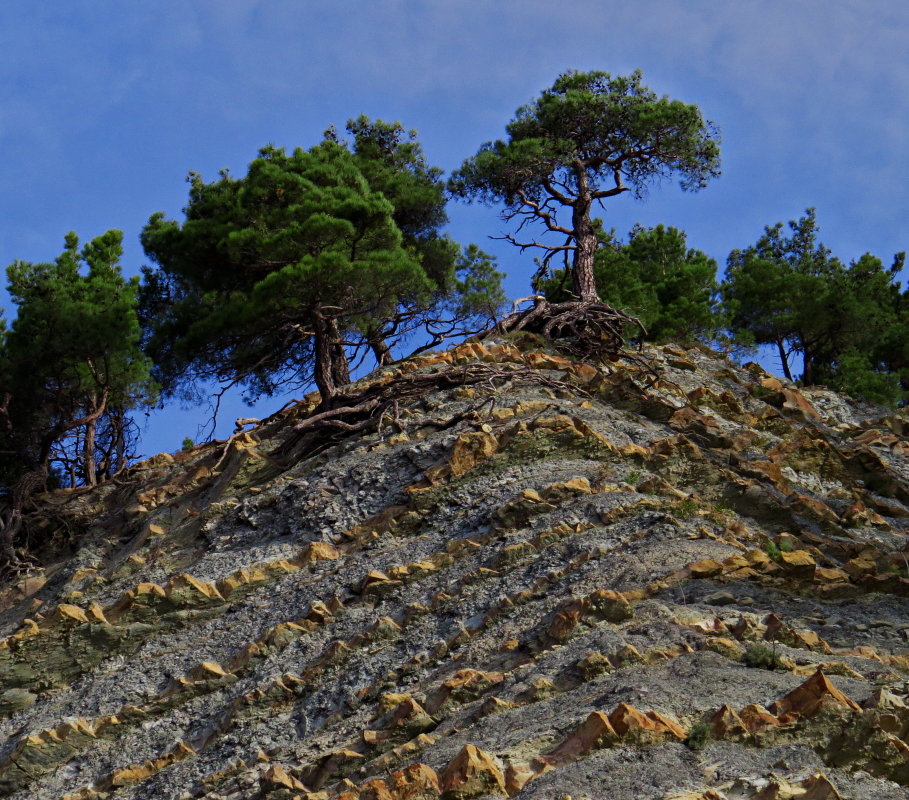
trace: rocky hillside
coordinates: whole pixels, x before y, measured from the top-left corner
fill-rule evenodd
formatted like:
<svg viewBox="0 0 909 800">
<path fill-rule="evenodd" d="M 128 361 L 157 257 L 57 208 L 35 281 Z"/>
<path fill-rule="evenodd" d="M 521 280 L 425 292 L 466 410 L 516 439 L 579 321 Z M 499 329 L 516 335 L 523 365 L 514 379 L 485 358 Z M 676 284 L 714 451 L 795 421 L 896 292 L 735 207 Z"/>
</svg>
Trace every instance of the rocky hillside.
<svg viewBox="0 0 909 800">
<path fill-rule="evenodd" d="M 12 798 L 423 800 L 482 798 L 629 800 L 890 800 L 909 797 L 909 465 L 908 420 L 819 390 L 798 391 L 751 365 L 741 369 L 704 350 L 654 349 L 602 368 L 561 358 L 527 336 L 420 357 L 372 375 L 355 389 L 419 380 L 440 387 L 388 409 L 379 427 L 311 426 L 314 399 L 287 410 L 229 439 L 138 463 L 121 482 L 87 493 L 60 492 L 44 499 L 65 523 L 71 556 L 0 592 L 0 796 Z"/>
</svg>

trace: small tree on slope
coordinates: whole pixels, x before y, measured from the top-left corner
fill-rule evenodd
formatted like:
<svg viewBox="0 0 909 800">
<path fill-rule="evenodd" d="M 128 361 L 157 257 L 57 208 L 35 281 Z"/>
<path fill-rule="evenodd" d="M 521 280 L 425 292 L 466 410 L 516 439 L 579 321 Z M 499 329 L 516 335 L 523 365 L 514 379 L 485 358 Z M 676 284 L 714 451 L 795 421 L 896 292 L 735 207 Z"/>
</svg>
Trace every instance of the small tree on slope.
<svg viewBox="0 0 909 800">
<path fill-rule="evenodd" d="M 8 498 L 1 518 L 0 555 L 7 564 L 16 561 L 12 543 L 21 523 L 22 508 L 31 493 L 43 485 L 53 467 L 66 467 L 72 483 L 90 486 L 127 457 L 123 435 L 108 443 L 107 429 L 122 428 L 127 411 L 148 400 L 153 390 L 149 378 L 150 364 L 141 352 L 135 281 L 124 280 L 118 263 L 122 250 L 122 232 L 111 230 L 80 248 L 75 233 L 67 234 L 64 252 L 52 263 L 15 262 L 8 268 L 9 292 L 18 309 L 16 318 L 0 342 L 0 451 L 4 453 L 2 476 Z M 99 432 L 105 440 L 99 460 Z"/>
</svg>

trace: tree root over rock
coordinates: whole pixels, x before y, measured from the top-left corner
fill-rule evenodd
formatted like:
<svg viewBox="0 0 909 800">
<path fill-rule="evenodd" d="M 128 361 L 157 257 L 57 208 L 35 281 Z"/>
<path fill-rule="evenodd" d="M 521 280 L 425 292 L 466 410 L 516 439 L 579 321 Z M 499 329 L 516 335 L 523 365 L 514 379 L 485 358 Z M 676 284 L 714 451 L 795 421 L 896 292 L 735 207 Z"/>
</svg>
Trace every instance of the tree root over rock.
<svg viewBox="0 0 909 800">
<path fill-rule="evenodd" d="M 486 384 L 494 391 L 499 391 L 504 383 L 544 385 L 577 394 L 581 391 L 578 387 L 552 378 L 537 370 L 526 367 L 482 364 L 471 364 L 463 367 L 434 372 L 401 375 L 386 383 L 375 383 L 358 392 L 343 392 L 336 397 L 336 405 L 330 409 L 318 411 L 295 425 L 291 436 L 281 448 L 281 455 L 290 462 L 316 454 L 338 443 L 352 434 L 380 431 L 386 424 L 394 423 L 403 428 L 398 408 L 423 398 L 435 391 Z M 440 428 L 448 428 L 467 418 L 476 417 L 481 407 L 494 403 L 494 397 L 486 399 L 449 419 L 437 422 Z"/>
<path fill-rule="evenodd" d="M 515 301 L 513 312 L 494 327 L 480 336 L 499 335 L 520 331 L 525 331 L 542 335 L 561 351 L 579 359 L 601 361 L 608 360 L 617 361 L 626 341 L 626 329 L 630 327 L 638 329 L 643 337 L 647 332 L 640 320 L 599 300 L 593 301 L 574 300 L 551 304 L 544 296 L 535 295 Z M 534 301 L 533 308 L 517 311 L 519 304 L 530 300 Z"/>
</svg>

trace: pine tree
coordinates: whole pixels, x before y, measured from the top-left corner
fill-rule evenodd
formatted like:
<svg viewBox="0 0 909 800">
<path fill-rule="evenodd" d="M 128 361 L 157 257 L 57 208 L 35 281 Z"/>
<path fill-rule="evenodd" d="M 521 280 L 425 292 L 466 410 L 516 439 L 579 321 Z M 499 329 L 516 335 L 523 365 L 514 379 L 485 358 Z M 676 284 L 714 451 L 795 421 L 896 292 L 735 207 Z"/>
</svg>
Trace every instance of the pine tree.
<svg viewBox="0 0 909 800">
<path fill-rule="evenodd" d="M 125 430 L 127 411 L 149 400 L 153 388 L 149 380 L 150 364 L 141 351 L 137 304 L 137 280 L 124 280 L 119 265 L 122 248 L 122 233 L 113 229 L 87 243 L 80 251 L 76 233 L 66 235 L 64 252 L 52 263 L 14 262 L 7 270 L 9 293 L 18 310 L 15 319 L 0 340 L 0 439 L 4 456 L 3 480 L 8 496 L 1 547 L 4 559 L 14 561 L 13 540 L 19 526 L 26 485 L 32 490 L 43 484 L 52 471 L 72 485 L 95 485 L 101 473 L 108 476 L 128 457 L 126 434 L 112 438 L 107 433 L 112 426 Z M 102 452 L 98 449 L 99 431 L 104 431 Z"/>
<path fill-rule="evenodd" d="M 536 100 L 520 108 L 506 128 L 508 140 L 487 143 L 451 177 L 450 191 L 465 198 L 505 203 L 504 218 L 517 222 L 517 233 L 503 237 L 522 249 L 541 249 L 544 268 L 558 255 L 570 260 L 571 294 L 579 300 L 593 302 L 599 299 L 595 276 L 595 254 L 598 244 L 598 228 L 592 213 L 605 200 L 629 192 L 641 198 L 656 181 L 678 175 L 683 189 L 696 191 L 719 173 L 719 139 L 713 124 L 704 120 L 698 107 L 659 96 L 643 85 L 639 70 L 626 77 L 597 72 L 565 72 Z M 540 241 L 517 237 L 527 223 L 535 224 L 557 241 Z"/>
<path fill-rule="evenodd" d="M 147 269 L 143 303 L 151 328 L 149 348 L 171 390 L 186 375 L 243 383 L 254 392 L 268 392 L 281 382 L 314 380 L 326 405 L 349 379 L 346 347 L 362 341 L 380 320 L 390 318 L 403 301 L 417 302 L 430 296 L 435 287 L 413 250 L 407 250 L 393 218 L 394 206 L 383 194 L 372 189 L 347 147 L 329 138 L 306 152 L 299 148 L 289 154 L 277 147 L 263 148 L 242 179 L 225 173 L 216 181 L 206 184 L 198 174 L 190 174 L 190 197 L 182 224 L 155 213 L 141 235 L 147 253 L 159 266 L 158 273 Z"/>
</svg>

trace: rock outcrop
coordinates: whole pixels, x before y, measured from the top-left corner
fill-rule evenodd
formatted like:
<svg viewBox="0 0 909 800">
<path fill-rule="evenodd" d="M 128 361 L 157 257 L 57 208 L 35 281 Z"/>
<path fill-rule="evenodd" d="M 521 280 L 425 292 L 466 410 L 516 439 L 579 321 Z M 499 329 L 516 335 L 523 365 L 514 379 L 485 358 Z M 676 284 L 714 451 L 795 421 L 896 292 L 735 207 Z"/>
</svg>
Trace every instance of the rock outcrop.
<svg viewBox="0 0 909 800">
<path fill-rule="evenodd" d="M 738 367 L 704 348 L 648 348 L 641 359 L 599 366 L 573 361 L 521 336 L 506 341 L 471 343 L 390 366 L 361 381 L 387 383 L 415 375 L 448 375 L 445 387 L 387 413 L 376 430 L 301 437 L 297 427 L 316 407 L 312 397 L 228 439 L 136 463 L 120 481 L 87 493 L 58 492 L 45 499 L 68 521 L 72 551 L 0 593 L 0 797 L 89 799 L 450 800 L 473 798 L 660 800 L 888 800 L 909 795 L 909 419 L 826 391 L 785 384 L 754 365 Z M 481 365 L 489 378 L 459 385 L 457 376 Z"/>
</svg>

